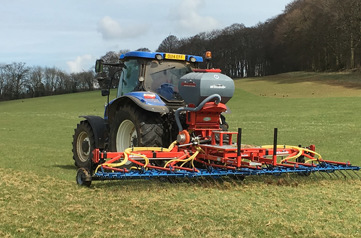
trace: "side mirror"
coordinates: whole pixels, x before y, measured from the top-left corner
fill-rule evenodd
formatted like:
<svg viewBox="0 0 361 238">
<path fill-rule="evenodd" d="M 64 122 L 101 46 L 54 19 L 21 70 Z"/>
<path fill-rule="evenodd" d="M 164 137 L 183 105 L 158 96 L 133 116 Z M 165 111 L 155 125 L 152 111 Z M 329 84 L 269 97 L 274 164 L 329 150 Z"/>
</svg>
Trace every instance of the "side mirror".
<svg viewBox="0 0 361 238">
<path fill-rule="evenodd" d="M 104 96 L 108 96 L 110 93 L 111 92 L 107 89 L 102 89 L 101 91 L 101 95 Z"/>
<path fill-rule="evenodd" d="M 98 73 L 102 73 L 103 71 L 103 69 L 104 61 L 101 59 L 97 60 L 96 59 L 95 68 L 95 72 Z"/>
<path fill-rule="evenodd" d="M 101 73 L 97 73 L 96 77 L 95 75 L 96 81 L 97 79 L 99 83 L 103 83 L 106 79 L 107 77 L 105 72 L 99 72 Z"/>
</svg>

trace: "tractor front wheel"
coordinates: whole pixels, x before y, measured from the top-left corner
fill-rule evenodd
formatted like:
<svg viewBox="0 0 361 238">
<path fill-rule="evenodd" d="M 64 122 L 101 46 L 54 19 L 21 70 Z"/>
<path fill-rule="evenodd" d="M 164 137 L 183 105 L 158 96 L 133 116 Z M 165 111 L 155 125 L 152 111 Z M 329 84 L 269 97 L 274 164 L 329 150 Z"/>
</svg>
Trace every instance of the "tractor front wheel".
<svg viewBox="0 0 361 238">
<path fill-rule="evenodd" d="M 92 152 L 95 148 L 95 141 L 93 132 L 91 127 L 87 121 L 82 121 L 78 124 L 73 136 L 73 144 L 72 142 L 73 148 L 72 150 L 73 154 L 73 158 L 75 162 L 75 165 L 79 168 L 86 168 L 90 170 L 91 170 L 92 164 Z"/>
</svg>

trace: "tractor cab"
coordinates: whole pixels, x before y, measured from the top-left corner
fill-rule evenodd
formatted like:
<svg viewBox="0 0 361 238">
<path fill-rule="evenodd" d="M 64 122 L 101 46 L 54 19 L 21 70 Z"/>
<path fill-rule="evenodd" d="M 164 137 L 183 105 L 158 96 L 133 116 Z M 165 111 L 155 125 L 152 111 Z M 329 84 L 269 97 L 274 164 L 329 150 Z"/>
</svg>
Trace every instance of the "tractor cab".
<svg viewBox="0 0 361 238">
<path fill-rule="evenodd" d="M 203 58 L 198 56 L 193 56 L 181 54 L 160 53 L 142 52 L 129 52 L 120 56 L 120 60 L 124 65 L 120 77 L 117 94 L 117 98 L 124 96 L 133 91 L 142 91 L 153 92 L 160 96 L 163 101 L 170 103 L 174 101 L 183 101 L 182 97 L 179 94 L 178 84 L 181 77 L 191 72 L 193 68 L 198 68 L 198 63 L 203 62 Z"/>
</svg>

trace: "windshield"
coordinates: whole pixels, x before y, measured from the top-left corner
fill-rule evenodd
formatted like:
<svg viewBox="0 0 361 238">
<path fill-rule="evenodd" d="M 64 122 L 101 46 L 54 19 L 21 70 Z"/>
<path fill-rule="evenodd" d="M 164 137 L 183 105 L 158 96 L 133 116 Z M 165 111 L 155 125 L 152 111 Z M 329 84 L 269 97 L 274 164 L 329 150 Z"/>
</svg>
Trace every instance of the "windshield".
<svg viewBox="0 0 361 238">
<path fill-rule="evenodd" d="M 178 93 L 178 82 L 181 77 L 186 74 L 192 72 L 191 68 L 189 63 L 185 62 L 171 61 L 160 61 L 154 60 L 147 63 L 145 75 L 145 88 L 147 91 L 151 91 L 156 93 L 168 100 L 182 100 Z"/>
</svg>

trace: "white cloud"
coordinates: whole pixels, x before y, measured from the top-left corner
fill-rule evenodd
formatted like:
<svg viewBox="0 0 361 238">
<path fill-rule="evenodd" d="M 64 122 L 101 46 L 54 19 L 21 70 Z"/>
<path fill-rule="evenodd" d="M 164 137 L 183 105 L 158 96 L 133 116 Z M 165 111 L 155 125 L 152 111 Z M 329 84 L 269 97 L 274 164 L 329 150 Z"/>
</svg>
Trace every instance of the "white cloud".
<svg viewBox="0 0 361 238">
<path fill-rule="evenodd" d="M 214 18 L 210 16 L 201 16 L 198 11 L 205 6 L 205 0 L 185 0 L 180 2 L 180 5 L 175 8 L 171 9 L 171 18 L 176 24 L 177 29 L 189 34 L 196 34 L 202 32 L 213 30 L 221 27 L 221 23 Z"/>
<path fill-rule="evenodd" d="M 77 58 L 73 61 L 68 61 L 67 64 L 71 73 L 76 73 L 89 70 L 90 67 L 94 60 L 92 56 L 90 54 L 86 54 L 86 55 L 75 57 Z"/>
<path fill-rule="evenodd" d="M 139 25 L 133 24 L 129 26 L 125 27 L 123 26 L 117 21 L 108 16 L 105 16 L 99 21 L 97 31 L 101 33 L 104 40 L 111 40 L 124 39 L 135 38 L 142 35 L 146 32 L 148 28 L 148 24 Z"/>
</svg>

